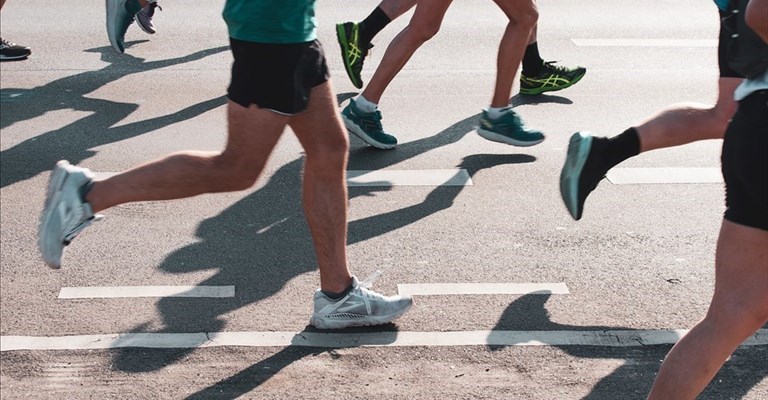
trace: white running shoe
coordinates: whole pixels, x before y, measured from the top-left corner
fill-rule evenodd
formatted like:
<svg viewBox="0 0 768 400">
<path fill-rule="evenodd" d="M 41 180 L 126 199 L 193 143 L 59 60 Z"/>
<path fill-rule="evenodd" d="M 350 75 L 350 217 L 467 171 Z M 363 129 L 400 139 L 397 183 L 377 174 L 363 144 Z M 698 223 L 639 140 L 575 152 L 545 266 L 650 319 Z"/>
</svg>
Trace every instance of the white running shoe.
<svg viewBox="0 0 768 400">
<path fill-rule="evenodd" d="M 413 303 L 411 296 L 384 296 L 372 291 L 361 285 L 357 278 L 353 277 L 352 290 L 342 298 L 334 300 L 326 296 L 321 290 L 317 290 L 314 296 L 314 310 L 309 323 L 318 329 L 338 329 L 361 326 L 378 325 L 390 323 L 408 311 Z"/>
<path fill-rule="evenodd" d="M 84 229 L 93 221 L 99 219 L 101 215 L 94 215 L 90 205 L 84 201 L 82 192 L 83 188 L 93 180 L 94 174 L 88 169 L 72 166 L 66 160 L 61 160 L 56 165 L 51 174 L 49 182 L 43 211 L 38 228 L 38 241 L 39 249 L 44 260 L 49 267 L 56 269 L 60 268 L 63 255 L 63 248 L 67 245 Z"/>
</svg>

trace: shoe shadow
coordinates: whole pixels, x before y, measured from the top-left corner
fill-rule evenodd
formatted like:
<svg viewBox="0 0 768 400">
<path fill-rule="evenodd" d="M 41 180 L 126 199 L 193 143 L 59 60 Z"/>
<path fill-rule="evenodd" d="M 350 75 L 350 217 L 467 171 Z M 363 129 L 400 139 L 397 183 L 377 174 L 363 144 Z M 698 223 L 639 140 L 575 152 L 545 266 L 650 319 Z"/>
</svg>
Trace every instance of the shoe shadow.
<svg viewBox="0 0 768 400">
<path fill-rule="evenodd" d="M 596 383 L 589 394 L 582 399 L 596 400 L 616 398 L 629 399 L 645 399 L 652 386 L 655 376 L 666 353 L 671 349 L 671 345 L 649 345 L 634 347 L 577 346 L 556 346 L 568 355 L 580 358 L 614 360 L 619 359 L 625 361 L 622 365 Z M 718 373 L 707 388 L 698 398 L 704 399 L 742 398 L 768 375 L 768 365 L 764 362 L 768 353 L 768 346 L 750 346 L 737 349 L 731 358 Z M 489 337 L 489 341 L 493 342 L 493 336 L 508 330 L 538 331 L 633 331 L 633 328 L 610 326 L 580 326 L 559 324 L 552 321 L 545 307 L 551 295 L 540 295 L 533 294 L 523 296 L 511 303 L 504 311 Z M 491 351 L 502 351 L 506 346 L 492 345 L 487 347 Z"/>
<path fill-rule="evenodd" d="M 0 101 L 3 111 L 0 115 L 0 128 L 5 129 L 18 122 L 30 120 L 58 110 L 86 111 L 89 115 L 57 129 L 34 136 L 0 152 L 0 166 L 3 172 L 0 176 L 0 187 L 4 187 L 33 177 L 48 170 L 60 159 L 66 159 L 76 165 L 95 154 L 94 148 L 106 144 L 124 140 L 190 119 L 226 103 L 226 96 L 217 97 L 167 114 L 163 116 L 119 126 L 114 126 L 138 109 L 138 104 L 112 101 L 87 96 L 104 86 L 128 75 L 195 61 L 225 51 L 229 48 L 225 46 L 200 51 L 183 57 L 147 62 L 143 59 L 127 55 L 118 55 L 109 47 L 85 50 L 87 52 L 99 52 L 109 65 L 99 70 L 86 72 L 59 79 L 31 89 L 20 89 L 16 88 L 0 89 Z"/>
<path fill-rule="evenodd" d="M 566 104 L 568 105 L 573 104 L 573 101 L 565 97 L 557 95 L 546 94 L 532 95 L 525 95 L 517 94 L 510 99 L 510 105 L 514 107 L 521 105 L 555 104 Z"/>
</svg>

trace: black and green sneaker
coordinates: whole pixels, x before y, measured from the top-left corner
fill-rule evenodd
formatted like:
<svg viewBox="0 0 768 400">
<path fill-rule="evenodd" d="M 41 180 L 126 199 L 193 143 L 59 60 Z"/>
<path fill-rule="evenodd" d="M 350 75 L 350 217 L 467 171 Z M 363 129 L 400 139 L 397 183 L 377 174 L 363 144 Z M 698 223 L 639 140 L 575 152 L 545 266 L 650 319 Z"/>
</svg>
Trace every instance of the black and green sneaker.
<svg viewBox="0 0 768 400">
<path fill-rule="evenodd" d="M 545 92 L 562 90 L 576 84 L 586 73 L 586 68 L 582 67 L 571 68 L 560 66 L 555 66 L 553 62 L 547 62 L 545 61 L 540 73 L 535 76 L 526 76 L 521 73 L 520 82 L 520 94 L 527 95 L 537 95 Z"/>
<path fill-rule="evenodd" d="M 347 22 L 336 25 L 337 38 L 341 49 L 342 59 L 349 77 L 355 87 L 359 89 L 363 86 L 361 75 L 364 60 L 367 55 L 369 49 L 373 46 L 369 43 L 361 43 L 359 37 L 359 24 L 354 22 Z"/>
</svg>

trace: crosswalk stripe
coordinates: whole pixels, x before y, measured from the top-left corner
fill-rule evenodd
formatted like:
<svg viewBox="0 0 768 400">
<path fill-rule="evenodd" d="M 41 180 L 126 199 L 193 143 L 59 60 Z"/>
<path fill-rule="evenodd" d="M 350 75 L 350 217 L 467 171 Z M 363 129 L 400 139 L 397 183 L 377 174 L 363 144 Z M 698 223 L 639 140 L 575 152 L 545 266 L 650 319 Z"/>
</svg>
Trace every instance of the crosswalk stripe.
<svg viewBox="0 0 768 400">
<path fill-rule="evenodd" d="M 197 348 L 230 346 L 267 347 L 298 346 L 332 348 L 363 347 L 451 346 L 588 346 L 611 347 L 636 347 L 675 344 L 688 330 L 642 330 L 552 331 L 489 331 L 420 332 L 403 332 L 331 333 L 321 332 L 238 332 L 186 333 L 134 333 L 43 337 L 39 336 L 0 336 L 0 351 L 37 350 L 83 350 L 137 347 L 148 348 Z M 744 346 L 768 345 L 768 329 L 760 329 L 743 343 Z"/>
<path fill-rule="evenodd" d="M 717 47 L 717 40 L 703 39 L 632 39 L 627 38 L 623 39 L 571 39 L 574 44 L 581 47 Z"/>
<path fill-rule="evenodd" d="M 119 287 L 65 287 L 60 290 L 58 299 L 107 298 L 157 297 L 196 297 L 217 298 L 234 297 L 235 291 L 235 286 L 123 286 Z"/>
<path fill-rule="evenodd" d="M 465 169 L 426 169 L 422 170 L 351 170 L 347 171 L 348 186 L 449 186 L 467 186 L 472 185 L 472 181 L 468 173 Z"/>
<path fill-rule="evenodd" d="M 567 286 L 563 283 L 433 283 L 431 284 L 398 284 L 398 293 L 401 295 L 483 295 L 506 294 L 570 294 Z"/>
<path fill-rule="evenodd" d="M 466 169 L 415 169 L 413 170 L 348 170 L 346 175 L 348 186 L 365 186 L 369 187 L 392 186 L 469 186 L 473 185 L 472 180 Z M 104 179 L 116 174 L 116 172 L 96 172 L 97 179 Z"/>
<path fill-rule="evenodd" d="M 612 168 L 607 175 L 607 179 L 614 184 L 666 184 L 689 183 L 723 183 L 722 174 L 720 168 Z"/>
</svg>

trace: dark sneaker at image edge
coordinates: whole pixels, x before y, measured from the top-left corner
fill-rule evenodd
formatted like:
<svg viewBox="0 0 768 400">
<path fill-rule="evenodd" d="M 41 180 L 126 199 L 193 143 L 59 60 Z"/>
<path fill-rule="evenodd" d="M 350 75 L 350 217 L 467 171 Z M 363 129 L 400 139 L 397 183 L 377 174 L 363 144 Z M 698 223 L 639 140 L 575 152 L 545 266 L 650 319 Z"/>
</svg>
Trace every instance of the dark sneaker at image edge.
<svg viewBox="0 0 768 400">
<path fill-rule="evenodd" d="M 19 60 L 27 58 L 31 55 L 31 51 L 29 47 L 24 46 L 8 41 L 4 39 L 0 38 L 0 61 L 5 60 Z"/>
<path fill-rule="evenodd" d="M 145 32 L 149 34 L 153 34 L 156 33 L 153 23 L 152 19 L 154 15 L 155 9 L 163 10 L 156 1 L 151 1 L 136 14 L 136 21 L 138 26 Z"/>
</svg>

